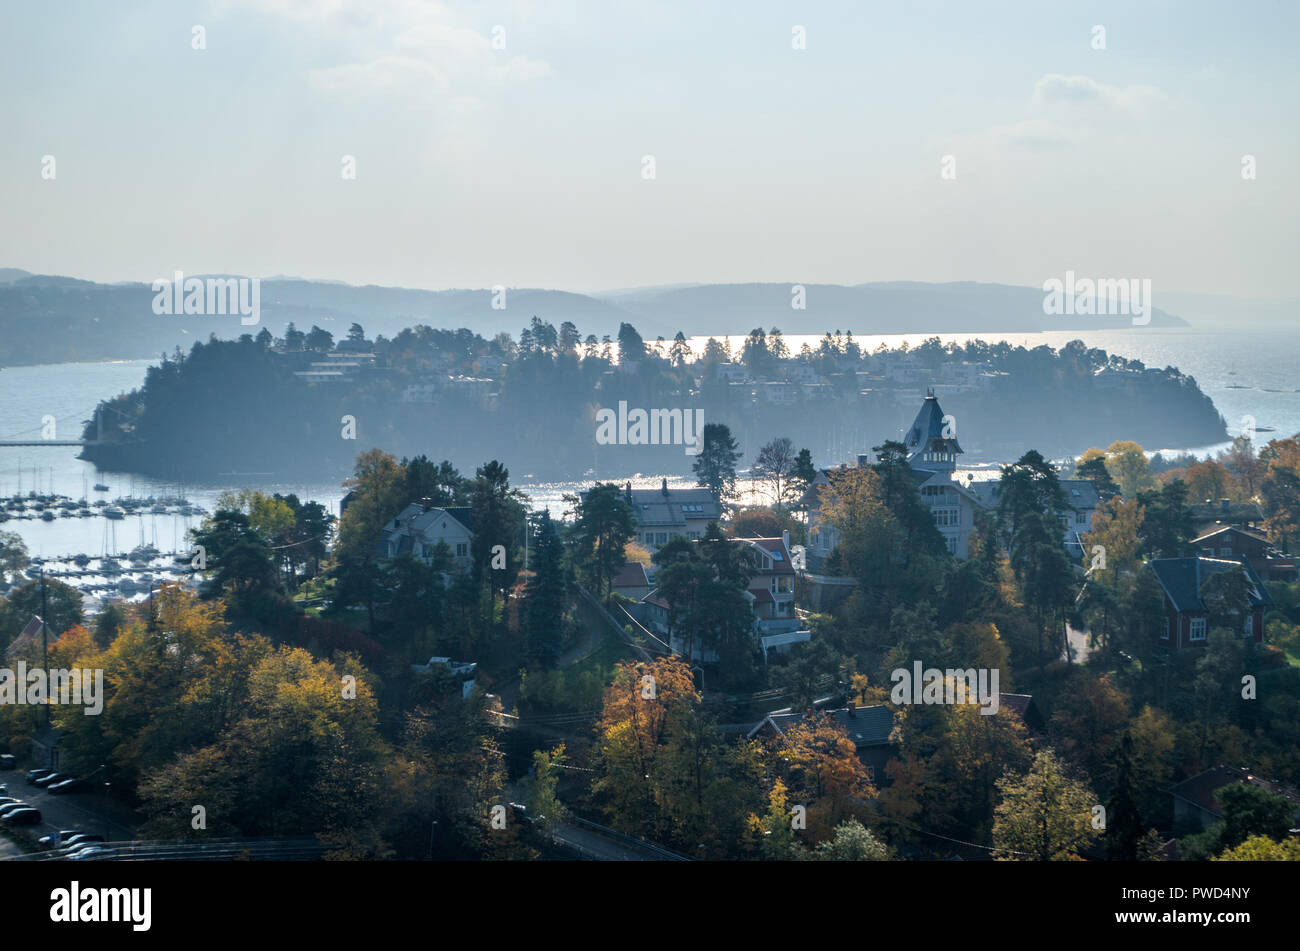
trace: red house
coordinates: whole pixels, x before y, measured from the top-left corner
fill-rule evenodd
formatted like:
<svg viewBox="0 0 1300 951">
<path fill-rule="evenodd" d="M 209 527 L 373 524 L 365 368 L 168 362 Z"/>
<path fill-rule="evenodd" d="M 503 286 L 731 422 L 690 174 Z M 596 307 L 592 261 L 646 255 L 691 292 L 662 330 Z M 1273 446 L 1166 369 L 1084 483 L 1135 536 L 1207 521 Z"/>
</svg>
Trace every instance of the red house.
<svg viewBox="0 0 1300 951">
<path fill-rule="evenodd" d="M 1264 533 L 1256 529 L 1233 525 L 1219 527 L 1202 535 L 1191 542 L 1194 550 L 1207 557 L 1237 560 L 1245 559 L 1260 577 L 1266 580 L 1294 581 L 1297 577 L 1297 559 L 1278 550 Z"/>
<path fill-rule="evenodd" d="M 1175 650 L 1205 646 L 1210 623 L 1207 608 L 1201 597 L 1204 585 L 1212 576 L 1225 571 L 1240 571 L 1244 573 L 1249 594 L 1249 609 L 1238 621 L 1237 630 L 1240 638 L 1263 643 L 1263 616 L 1265 608 L 1273 604 L 1258 575 L 1246 562 L 1200 556 L 1186 558 L 1155 559 L 1147 563 L 1164 591 L 1164 621 L 1157 641 L 1161 645 Z"/>
</svg>

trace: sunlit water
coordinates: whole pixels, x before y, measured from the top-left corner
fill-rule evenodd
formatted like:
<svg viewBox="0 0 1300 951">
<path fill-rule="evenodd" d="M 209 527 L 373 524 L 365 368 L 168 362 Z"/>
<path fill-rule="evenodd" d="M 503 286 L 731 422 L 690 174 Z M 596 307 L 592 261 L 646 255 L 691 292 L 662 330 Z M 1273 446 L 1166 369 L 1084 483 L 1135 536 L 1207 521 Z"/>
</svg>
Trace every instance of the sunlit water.
<svg viewBox="0 0 1300 951">
<path fill-rule="evenodd" d="M 1243 415 L 1253 416 L 1258 426 L 1277 430 L 1257 436 L 1259 442 L 1300 432 L 1300 335 L 1280 333 L 1207 333 L 1172 330 L 1059 332 L 1008 335 L 939 334 L 941 341 L 1005 340 L 1015 345 L 1059 347 L 1073 338 L 1158 368 L 1172 364 L 1195 378 L 1233 428 Z M 92 464 L 76 459 L 76 447 L 0 447 L 0 497 L 34 489 L 81 499 L 181 495 L 211 512 L 220 492 L 249 485 L 268 492 L 291 493 L 326 504 L 336 515 L 343 490 L 336 482 L 283 482 L 270 479 L 247 483 L 230 480 L 184 485 L 127 474 L 98 472 Z M 97 401 L 140 386 L 151 360 L 4 368 L 0 373 L 0 439 L 38 438 L 44 416 L 54 416 L 57 438 L 78 438 Z M 122 554 L 143 543 L 168 551 L 186 548 L 186 532 L 200 522 L 199 517 L 143 514 L 116 521 L 101 518 L 6 521 L 0 529 L 19 533 L 35 556 Z M 548 507 L 553 515 L 563 515 L 569 507 L 563 498 L 589 483 L 536 481 L 515 479 L 536 508 Z M 854 336 L 866 352 L 883 343 L 894 349 L 906 341 L 914 347 L 932 334 Z M 644 489 L 660 486 L 662 477 L 653 473 L 629 473 L 618 476 L 602 474 L 603 479 Z M 792 334 L 784 339 L 796 355 L 804 342 L 815 349 L 821 337 Z M 1146 447 L 1150 449 L 1206 451 L 1212 447 Z M 744 337 L 730 336 L 730 346 L 738 355 Z M 689 342 L 700 353 L 708 337 L 695 337 Z M 670 476 L 669 486 L 690 485 L 689 481 Z M 102 480 L 110 491 L 94 492 L 92 485 Z M 440 458 L 437 447 L 430 446 L 429 455 Z M 746 501 L 765 501 L 755 492 Z"/>
</svg>

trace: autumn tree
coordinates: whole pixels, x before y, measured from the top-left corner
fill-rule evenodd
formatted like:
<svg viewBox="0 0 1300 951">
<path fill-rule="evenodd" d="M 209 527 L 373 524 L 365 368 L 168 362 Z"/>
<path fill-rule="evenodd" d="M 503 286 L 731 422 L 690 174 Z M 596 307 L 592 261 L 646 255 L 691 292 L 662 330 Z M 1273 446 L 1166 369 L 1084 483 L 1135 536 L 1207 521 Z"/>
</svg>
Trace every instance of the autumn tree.
<svg viewBox="0 0 1300 951">
<path fill-rule="evenodd" d="M 1036 754 L 1032 768 L 1022 777 L 1009 772 L 996 782 L 1001 801 L 997 807 L 993 831 L 995 856 L 1002 859 L 1045 861 L 1077 860 L 1080 852 L 1098 835 L 1092 827 L 1093 806 L 1097 804 L 1095 794 L 1085 785 L 1067 775 L 1063 765 L 1049 748 Z"/>
<path fill-rule="evenodd" d="M 1127 498 L 1135 498 L 1139 490 L 1151 487 L 1154 483 L 1147 458 L 1142 447 L 1137 442 L 1120 440 L 1112 443 L 1106 450 L 1106 468 L 1113 476 L 1119 486 L 1120 492 Z"/>
<path fill-rule="evenodd" d="M 339 552 L 373 559 L 385 524 L 393 518 L 407 502 L 405 472 L 392 455 L 375 448 L 362 453 L 357 458 L 352 475 L 343 483 L 352 497 L 341 518 L 339 529 Z"/>
</svg>

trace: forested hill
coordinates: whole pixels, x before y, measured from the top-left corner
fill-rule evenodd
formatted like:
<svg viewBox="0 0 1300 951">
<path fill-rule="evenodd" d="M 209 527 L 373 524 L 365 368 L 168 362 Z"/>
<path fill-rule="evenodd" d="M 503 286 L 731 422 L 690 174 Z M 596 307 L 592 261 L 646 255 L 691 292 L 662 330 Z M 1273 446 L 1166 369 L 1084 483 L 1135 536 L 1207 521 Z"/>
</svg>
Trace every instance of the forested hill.
<svg viewBox="0 0 1300 951">
<path fill-rule="evenodd" d="M 806 284 L 797 308 L 791 284 L 765 283 L 661 287 L 587 295 L 547 289 L 507 289 L 503 297 L 486 288 L 436 291 L 281 278 L 262 280 L 260 324 L 279 337 L 291 322 L 301 327 L 316 325 L 340 336 L 352 322 L 362 322 L 372 333 L 391 336 L 416 323 L 463 327 L 491 337 L 511 314 L 511 323 L 539 314 L 556 323 L 569 321 L 599 335 L 615 334 L 621 322 L 632 323 L 649 338 L 675 334 L 743 334 L 756 325 L 781 327 L 786 333 L 820 333 L 828 328 L 853 328 L 862 333 L 1020 333 L 1050 330 L 1132 329 L 1131 317 L 1049 316 L 1043 312 L 1044 292 L 1038 288 L 969 283 L 930 284 L 903 282 L 854 285 Z M 0 281 L 0 366 L 152 357 L 215 335 L 233 340 L 246 330 L 237 317 L 159 316 L 152 311 L 152 287 L 142 283 L 105 284 L 5 270 Z M 1185 321 L 1156 308 L 1148 327 L 1183 326 Z"/>
<path fill-rule="evenodd" d="M 746 467 L 764 442 L 788 435 L 823 465 L 850 459 L 909 427 L 929 386 L 956 421 L 965 462 L 1014 460 L 1030 447 L 1053 457 L 1124 438 L 1161 446 L 1209 445 L 1227 439 L 1224 422 L 1193 379 L 1172 368 L 1153 369 L 1074 341 L 1059 350 L 984 343 L 944 346 L 935 337 L 916 348 L 864 353 L 850 336 L 826 335 L 818 348 L 790 355 L 781 336 L 755 331 L 736 355 L 712 340 L 701 359 L 691 360 L 684 338 L 656 348 L 625 323 L 616 343 L 536 319 L 517 339 L 417 326 L 389 338 L 368 339 L 360 325 L 338 344 L 321 328 L 276 339 L 269 333 L 196 345 L 150 369 L 143 388 L 111 400 L 105 443 L 84 450 L 100 466 L 196 481 L 233 471 L 273 472 L 283 477 L 333 479 L 347 473 L 359 450 L 377 446 L 399 455 L 429 454 L 470 470 L 490 458 L 502 459 L 518 474 L 560 480 L 631 473 L 689 474 L 693 460 L 682 445 L 596 444 L 597 412 L 603 408 L 702 410 L 706 421 L 726 423 L 738 440 Z"/>
</svg>

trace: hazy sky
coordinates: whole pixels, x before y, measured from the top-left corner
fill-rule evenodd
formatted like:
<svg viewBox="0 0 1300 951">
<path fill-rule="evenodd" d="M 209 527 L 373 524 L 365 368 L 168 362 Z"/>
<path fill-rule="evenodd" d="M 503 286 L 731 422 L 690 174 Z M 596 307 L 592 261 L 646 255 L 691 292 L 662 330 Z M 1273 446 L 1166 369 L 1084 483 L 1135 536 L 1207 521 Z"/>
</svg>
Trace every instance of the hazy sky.
<svg viewBox="0 0 1300 951">
<path fill-rule="evenodd" d="M 1300 248 L 1296 125 L 1300 110 L 1296 2 L 884 3 L 419 2 L 415 0 L 230 0 L 66 3 L 53 0 L 0 7 L 0 265 L 98 280 L 151 280 L 177 271 L 300 276 L 419 287 L 544 286 L 586 291 L 675 282 L 993 281 L 1037 286 L 1071 268 L 1081 276 L 1151 278 L 1155 289 L 1289 298 Z M 1256 156 L 1257 179 L 1242 180 L 1242 155 Z M 956 180 L 941 179 L 942 156 L 955 156 Z M 355 156 L 356 180 L 342 178 L 342 156 Z M 1104 25 L 1106 50 L 1093 49 L 1093 25 Z M 794 26 L 806 28 L 806 49 L 792 49 Z M 55 179 L 41 178 L 45 155 L 55 156 Z M 193 26 L 203 26 L 207 49 L 193 49 Z M 654 155 L 656 179 L 643 179 L 644 155 Z"/>
</svg>

